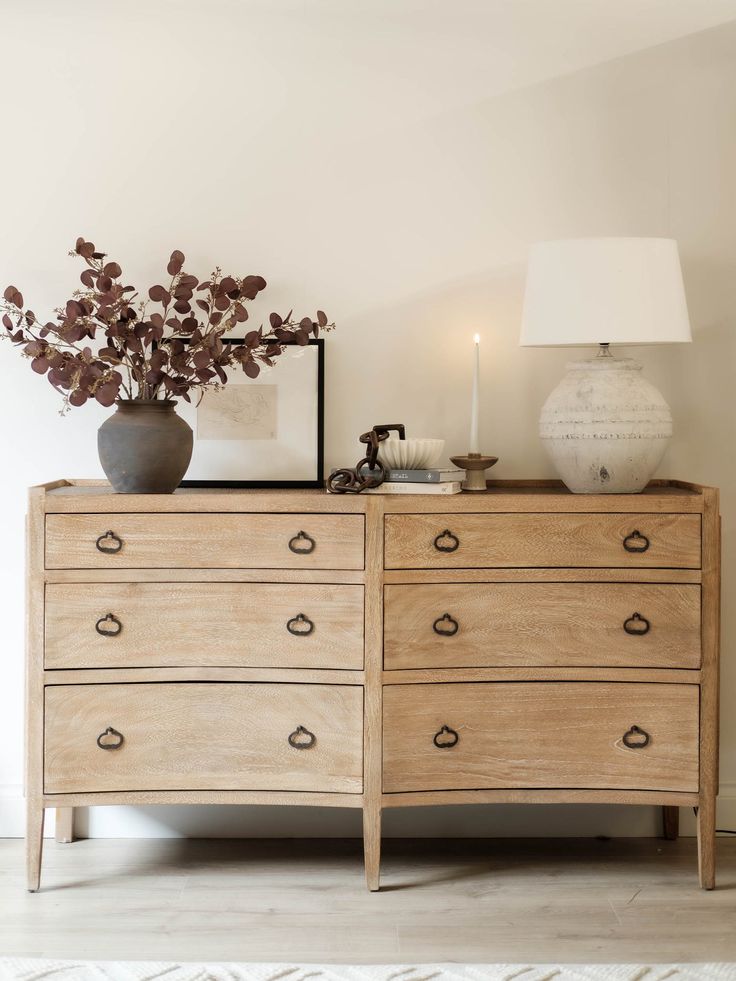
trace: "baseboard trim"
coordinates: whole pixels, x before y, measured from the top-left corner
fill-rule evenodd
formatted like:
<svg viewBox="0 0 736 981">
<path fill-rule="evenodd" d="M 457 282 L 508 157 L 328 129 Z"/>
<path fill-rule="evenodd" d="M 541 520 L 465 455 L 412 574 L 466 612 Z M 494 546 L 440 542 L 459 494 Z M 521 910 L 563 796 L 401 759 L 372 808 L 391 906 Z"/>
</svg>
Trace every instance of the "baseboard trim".
<svg viewBox="0 0 736 981">
<path fill-rule="evenodd" d="M 338 809 L 255 807 L 221 805 L 209 807 L 104 807 L 78 810 L 77 831 L 82 837 L 105 838 L 213 838 L 360 837 L 361 812 Z M 395 809 L 384 814 L 385 837 L 588 837 L 598 835 L 614 837 L 652 837 L 661 834 L 660 810 L 654 807 L 607 805 L 460 805 L 456 807 L 433 807 Z M 0 786 L 0 838 L 21 838 L 25 836 L 25 802 L 19 785 Z M 717 827 L 736 831 L 736 782 L 722 784 L 717 807 Z M 697 825 L 691 808 L 681 808 L 680 835 L 687 837 L 695 835 Z M 45 837 L 54 837 L 55 817 L 52 809 L 46 818 Z"/>
</svg>

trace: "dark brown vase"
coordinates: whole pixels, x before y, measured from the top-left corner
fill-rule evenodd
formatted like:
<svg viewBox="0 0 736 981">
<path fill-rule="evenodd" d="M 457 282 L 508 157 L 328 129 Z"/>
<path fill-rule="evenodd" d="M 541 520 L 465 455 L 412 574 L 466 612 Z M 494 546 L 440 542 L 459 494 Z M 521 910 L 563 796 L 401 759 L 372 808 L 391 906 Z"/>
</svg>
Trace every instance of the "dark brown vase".
<svg viewBox="0 0 736 981">
<path fill-rule="evenodd" d="M 116 493 L 168 494 L 173 492 L 181 481 L 190 463 L 193 447 L 193 433 L 191 428 L 174 410 L 176 402 L 168 400 L 120 400 L 116 403 L 117 411 L 98 429 L 98 451 L 102 468 Z"/>
</svg>

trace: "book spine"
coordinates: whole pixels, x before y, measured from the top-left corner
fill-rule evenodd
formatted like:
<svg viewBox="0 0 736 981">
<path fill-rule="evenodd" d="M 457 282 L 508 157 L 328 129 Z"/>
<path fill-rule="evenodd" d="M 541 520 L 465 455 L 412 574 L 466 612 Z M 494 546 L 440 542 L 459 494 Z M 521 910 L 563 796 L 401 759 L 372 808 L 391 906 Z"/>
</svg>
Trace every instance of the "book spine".
<svg viewBox="0 0 736 981">
<path fill-rule="evenodd" d="M 440 470 L 393 470 L 391 469 L 387 471 L 386 480 L 393 482 L 408 482 L 435 483 L 440 482 L 442 476 Z"/>
<path fill-rule="evenodd" d="M 421 485 L 409 482 L 385 482 L 377 487 L 367 489 L 364 493 L 383 494 L 408 494 L 447 495 L 459 493 L 461 489 L 461 483 L 453 481 L 433 484 Z"/>
</svg>

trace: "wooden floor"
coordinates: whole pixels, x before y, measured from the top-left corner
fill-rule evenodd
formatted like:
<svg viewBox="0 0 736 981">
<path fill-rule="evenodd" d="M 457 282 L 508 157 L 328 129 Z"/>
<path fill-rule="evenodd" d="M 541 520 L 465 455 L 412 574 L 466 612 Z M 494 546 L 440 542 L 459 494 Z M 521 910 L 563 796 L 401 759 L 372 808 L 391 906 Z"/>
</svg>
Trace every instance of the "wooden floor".
<svg viewBox="0 0 736 981">
<path fill-rule="evenodd" d="M 697 887 L 695 840 L 668 842 L 651 839 L 581 840 L 384 841 L 383 891 L 371 895 L 364 888 L 361 850 L 358 841 L 108 840 L 82 841 L 69 845 L 46 842 L 41 893 L 25 892 L 22 841 L 0 839 L 0 953 L 17 955 L 101 959 L 366 962 L 736 961 L 736 840 L 718 839 L 719 887 L 708 894 Z"/>
</svg>

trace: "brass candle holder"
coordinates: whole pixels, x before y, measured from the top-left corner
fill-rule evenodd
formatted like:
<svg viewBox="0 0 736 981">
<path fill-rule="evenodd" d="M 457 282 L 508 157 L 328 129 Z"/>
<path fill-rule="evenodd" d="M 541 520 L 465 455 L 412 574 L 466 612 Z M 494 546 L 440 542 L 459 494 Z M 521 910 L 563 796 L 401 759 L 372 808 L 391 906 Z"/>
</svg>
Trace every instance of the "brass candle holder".
<svg viewBox="0 0 736 981">
<path fill-rule="evenodd" d="M 485 456 L 479 453 L 468 453 L 467 455 L 451 457 L 452 463 L 466 471 L 466 477 L 462 485 L 464 491 L 487 491 L 485 471 L 494 465 L 499 457 L 491 456 Z"/>
</svg>

